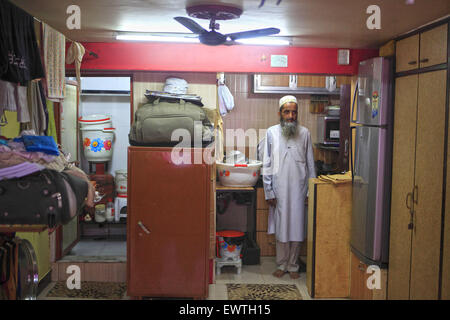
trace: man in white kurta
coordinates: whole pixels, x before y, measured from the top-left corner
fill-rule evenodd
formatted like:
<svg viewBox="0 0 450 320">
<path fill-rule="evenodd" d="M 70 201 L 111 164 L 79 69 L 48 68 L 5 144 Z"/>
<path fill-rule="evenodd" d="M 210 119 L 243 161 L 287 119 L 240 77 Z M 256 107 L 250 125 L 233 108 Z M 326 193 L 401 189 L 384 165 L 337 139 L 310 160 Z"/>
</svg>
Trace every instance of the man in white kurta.
<svg viewBox="0 0 450 320">
<path fill-rule="evenodd" d="M 275 234 L 277 242 L 276 250 L 277 269 L 273 276 L 280 277 L 289 271 L 291 278 L 299 278 L 298 268 L 299 270 L 298 260 L 300 244 L 305 238 L 305 228 L 304 224 L 305 210 L 305 204 L 308 188 L 308 179 L 316 177 L 310 131 L 297 123 L 297 113 L 298 105 L 295 96 L 286 96 L 280 99 L 279 108 L 280 124 L 270 127 L 266 132 L 263 162 L 263 178 L 265 198 L 269 205 L 268 234 Z"/>
</svg>

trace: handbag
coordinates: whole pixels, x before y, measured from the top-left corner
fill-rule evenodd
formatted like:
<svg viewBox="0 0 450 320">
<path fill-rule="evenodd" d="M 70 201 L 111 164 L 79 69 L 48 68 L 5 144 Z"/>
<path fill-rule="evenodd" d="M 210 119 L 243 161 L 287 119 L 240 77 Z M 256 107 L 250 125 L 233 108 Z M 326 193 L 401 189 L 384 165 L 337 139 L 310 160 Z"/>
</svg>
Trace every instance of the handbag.
<svg viewBox="0 0 450 320">
<path fill-rule="evenodd" d="M 66 224 L 74 217 L 80 213 L 88 192 L 88 182 L 76 176 L 61 172 L 49 169 L 44 170 L 19 178 L 0 180 L 0 224 L 48 225 L 50 229 L 61 224 Z"/>
</svg>

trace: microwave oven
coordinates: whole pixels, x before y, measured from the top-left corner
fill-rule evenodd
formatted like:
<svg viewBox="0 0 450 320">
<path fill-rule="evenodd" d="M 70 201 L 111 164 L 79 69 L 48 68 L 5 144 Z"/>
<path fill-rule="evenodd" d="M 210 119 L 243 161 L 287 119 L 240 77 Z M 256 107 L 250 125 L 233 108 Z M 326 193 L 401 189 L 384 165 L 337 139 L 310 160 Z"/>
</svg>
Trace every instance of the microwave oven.
<svg viewBox="0 0 450 320">
<path fill-rule="evenodd" d="M 318 131 L 317 133 L 318 143 L 334 146 L 339 146 L 340 134 L 340 117 L 324 115 L 318 117 L 318 123 L 317 127 Z"/>
</svg>

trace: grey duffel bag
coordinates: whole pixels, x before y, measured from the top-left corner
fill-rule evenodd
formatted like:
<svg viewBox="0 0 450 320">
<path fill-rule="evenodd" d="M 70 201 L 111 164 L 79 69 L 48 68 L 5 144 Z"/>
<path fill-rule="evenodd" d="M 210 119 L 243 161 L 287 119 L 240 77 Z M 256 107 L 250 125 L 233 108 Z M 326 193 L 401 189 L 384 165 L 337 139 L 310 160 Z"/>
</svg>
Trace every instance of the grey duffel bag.
<svg viewBox="0 0 450 320">
<path fill-rule="evenodd" d="M 214 141 L 213 136 L 213 126 L 206 115 L 205 111 L 200 107 L 189 102 L 182 100 L 178 102 L 163 102 L 158 99 L 152 103 L 146 104 L 139 108 L 135 113 L 134 122 L 130 129 L 129 138 L 130 145 L 139 146 L 173 146 L 183 142 L 183 144 L 194 146 L 205 146 Z"/>
</svg>

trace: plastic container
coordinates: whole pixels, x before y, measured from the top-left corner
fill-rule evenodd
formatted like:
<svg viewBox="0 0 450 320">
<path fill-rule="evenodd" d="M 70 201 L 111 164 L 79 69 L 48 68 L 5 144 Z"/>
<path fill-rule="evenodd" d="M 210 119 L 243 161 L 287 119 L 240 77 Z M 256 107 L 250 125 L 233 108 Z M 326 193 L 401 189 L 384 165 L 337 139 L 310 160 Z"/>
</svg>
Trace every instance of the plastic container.
<svg viewBox="0 0 450 320">
<path fill-rule="evenodd" d="M 113 202 L 111 198 L 109 198 L 106 207 L 106 221 L 110 222 L 114 221 L 115 215 L 115 207 Z"/>
<path fill-rule="evenodd" d="M 262 161 L 250 160 L 248 164 L 241 164 L 225 163 L 216 161 L 216 165 L 218 172 L 219 180 L 223 186 L 236 187 L 251 187 L 255 185 L 259 177 L 260 173 L 260 169 L 262 166 Z"/>
<path fill-rule="evenodd" d="M 229 230 L 221 231 L 216 233 L 217 239 L 218 252 L 218 256 L 223 260 L 228 261 L 235 261 L 240 260 L 240 255 L 242 247 L 242 244 L 245 239 L 245 233 L 239 231 Z"/>
<path fill-rule="evenodd" d="M 112 127 L 111 117 L 107 115 L 96 114 L 84 116 L 79 118 L 80 128 L 82 139 L 84 155 L 87 161 L 92 162 L 103 162 L 110 161 L 112 158 L 114 135 L 115 128 Z"/>
<path fill-rule="evenodd" d="M 95 206 L 95 221 L 98 223 L 102 223 L 106 221 L 106 208 L 104 204 L 99 204 Z"/>
<path fill-rule="evenodd" d="M 115 172 L 115 180 L 116 192 L 119 194 L 127 194 L 127 170 L 118 170 L 116 171 Z"/>
</svg>

